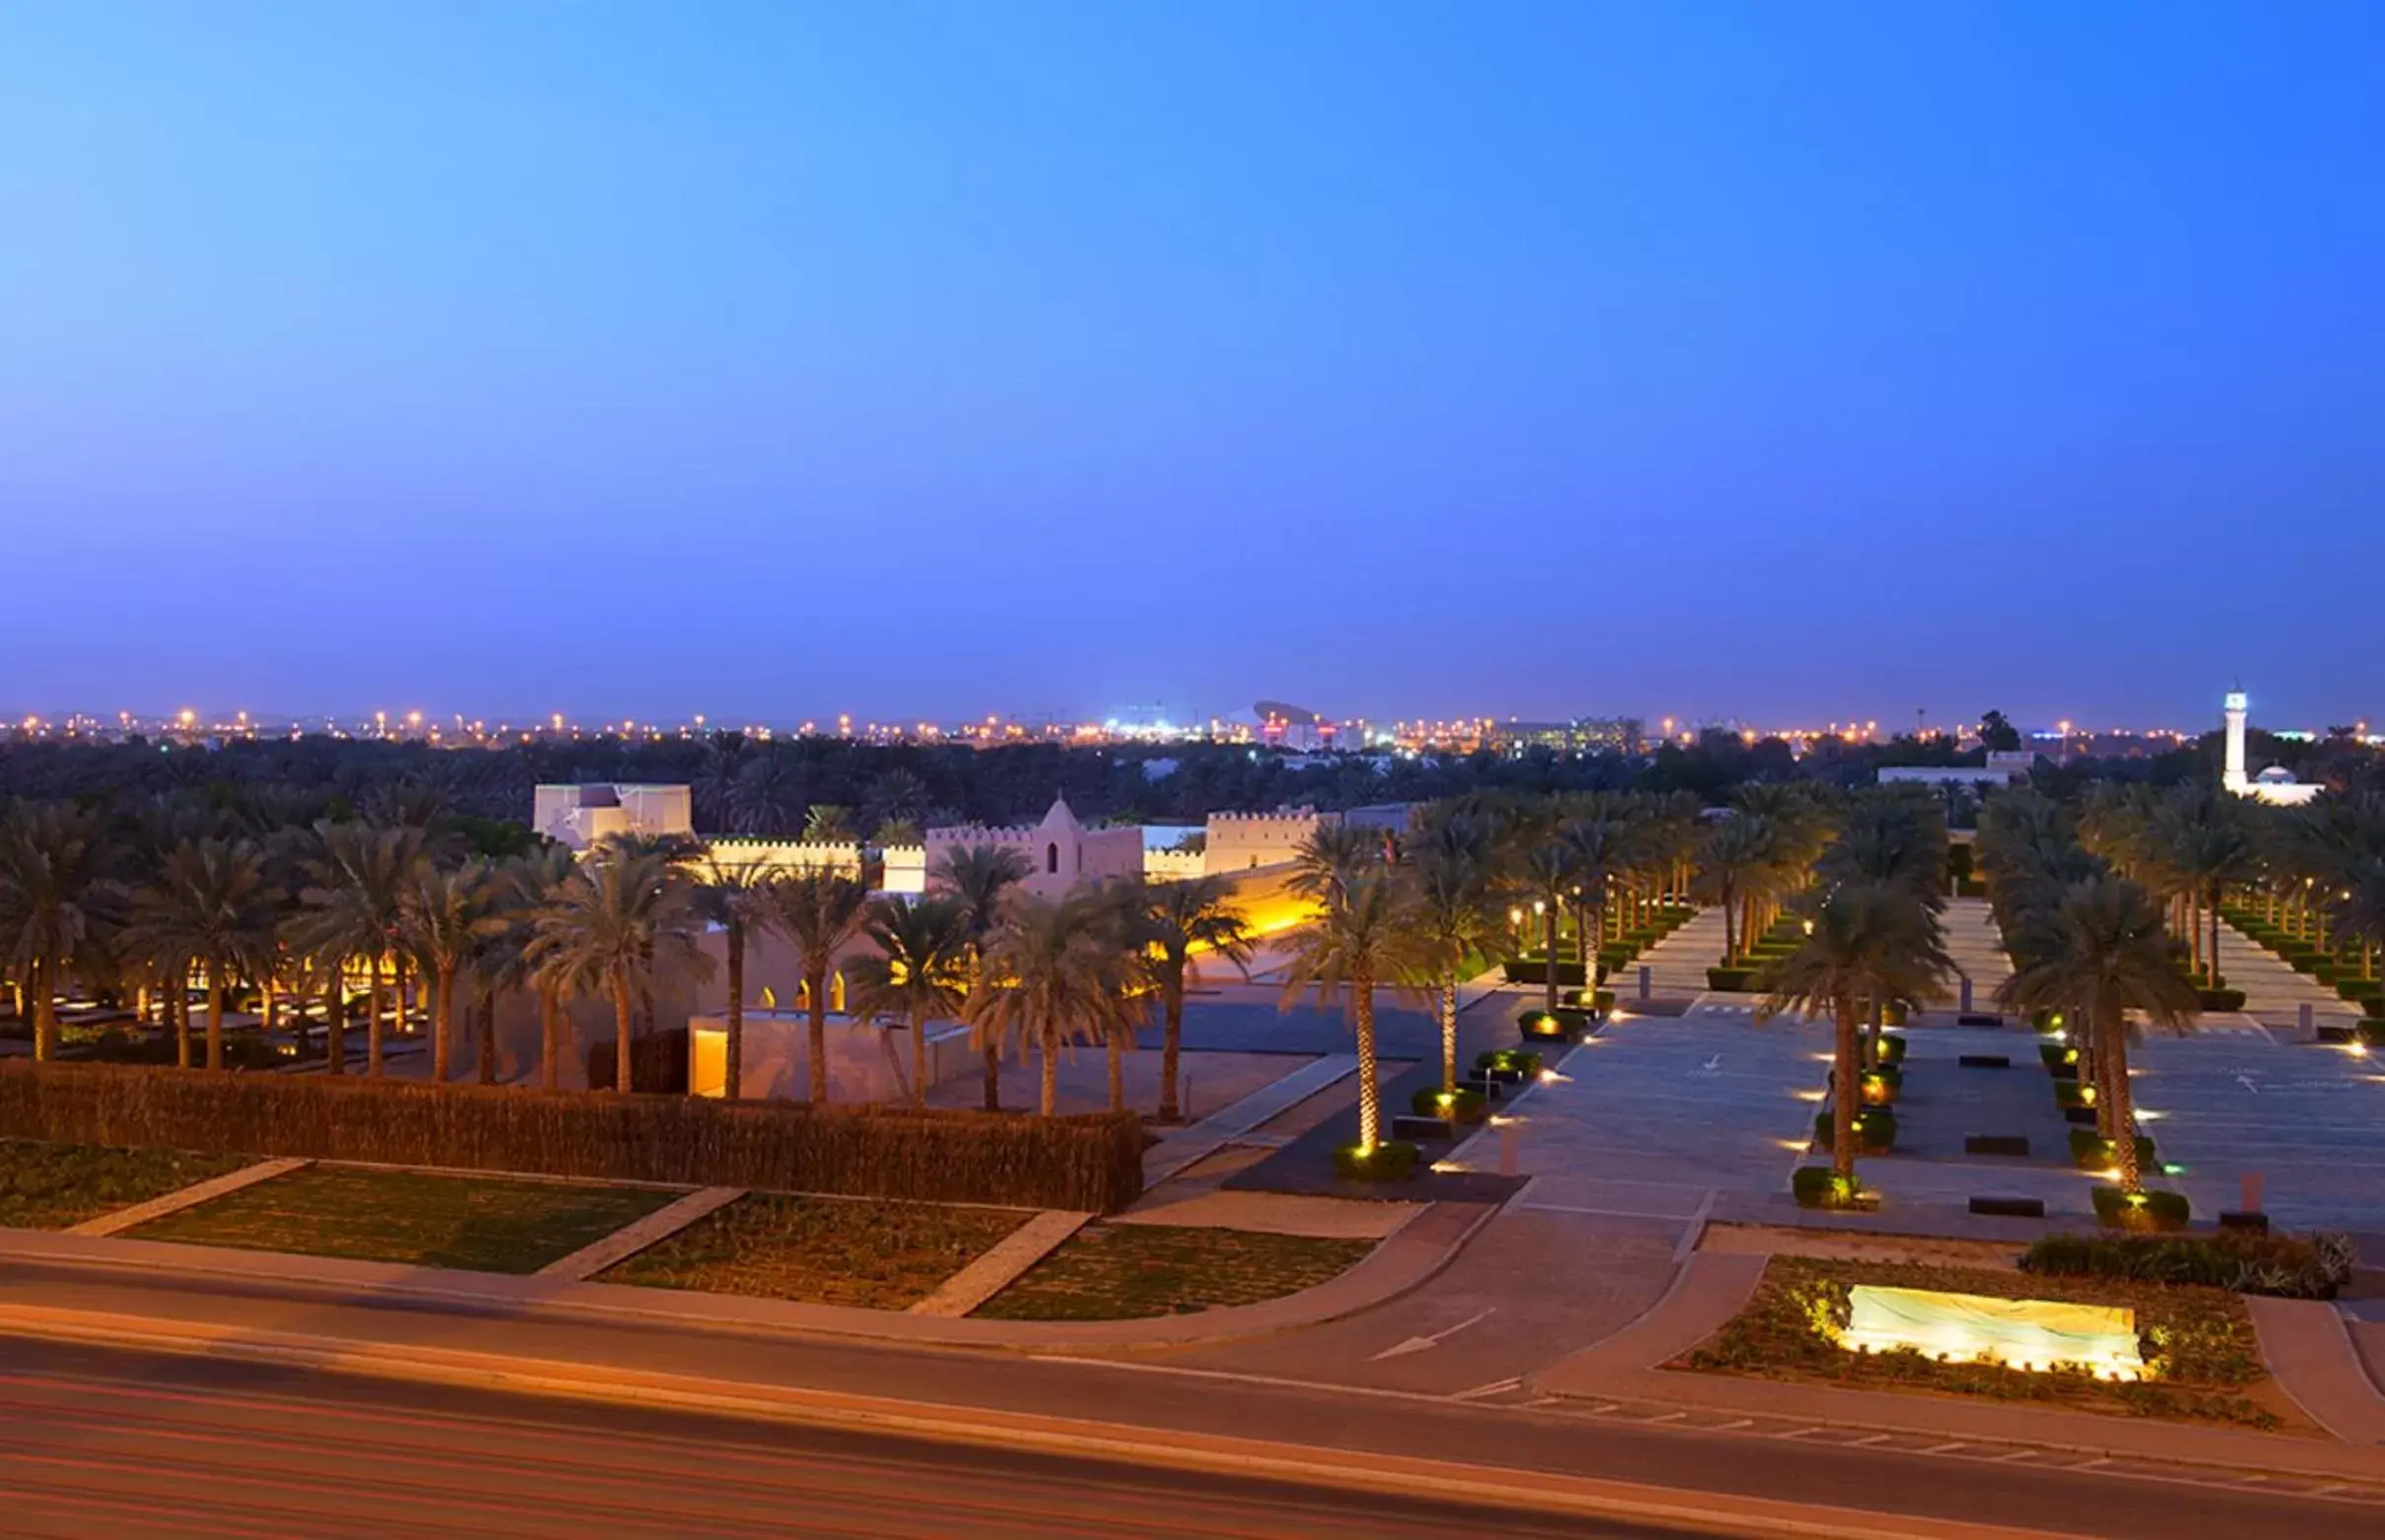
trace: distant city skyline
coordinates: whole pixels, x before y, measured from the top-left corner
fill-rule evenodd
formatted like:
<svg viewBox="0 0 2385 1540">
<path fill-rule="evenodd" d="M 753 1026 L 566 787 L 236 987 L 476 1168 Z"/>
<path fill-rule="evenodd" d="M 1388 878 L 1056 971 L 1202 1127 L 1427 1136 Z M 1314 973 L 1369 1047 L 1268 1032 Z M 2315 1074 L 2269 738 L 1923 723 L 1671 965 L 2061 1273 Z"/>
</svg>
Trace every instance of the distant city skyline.
<svg viewBox="0 0 2385 1540">
<path fill-rule="evenodd" d="M 2385 130 L 2385 8 L 2355 3 L 1874 7 L 1316 4 L 706 7 L 90 3 L 13 8 L 0 60 L 0 693 L 28 707 L 678 714 L 1106 714 L 1142 702 L 1206 713 L 1273 695 L 1341 714 L 1706 713 L 1762 721 L 1975 716 L 2200 725 L 2238 677 L 2262 719 L 2316 724 L 2373 703 L 2385 489 L 2385 203 L 2358 194 Z"/>
</svg>

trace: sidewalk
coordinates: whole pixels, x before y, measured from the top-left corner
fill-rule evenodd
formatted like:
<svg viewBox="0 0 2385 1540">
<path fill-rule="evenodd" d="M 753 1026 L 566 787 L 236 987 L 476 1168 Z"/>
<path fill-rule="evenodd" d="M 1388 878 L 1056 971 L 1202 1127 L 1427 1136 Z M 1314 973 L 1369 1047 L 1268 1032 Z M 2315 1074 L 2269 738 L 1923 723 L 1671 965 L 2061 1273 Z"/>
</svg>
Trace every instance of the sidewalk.
<svg viewBox="0 0 2385 1540">
<path fill-rule="evenodd" d="M 1114 1321 L 1016 1322 L 924 1314 L 579 1281 L 552 1276 L 518 1276 L 47 1232 L 0 1230 L 0 1264 L 206 1278 L 303 1298 L 579 1318 L 746 1335 L 839 1337 L 919 1346 L 1044 1352 L 1102 1353 L 1210 1343 L 1263 1336 L 1330 1320 L 1375 1306 L 1418 1287 L 1447 1264 L 1494 1212 L 1489 1206 L 1443 1202 L 1423 1208 L 1350 1270 L 1311 1289 L 1261 1303 L 1156 1318 Z"/>
<path fill-rule="evenodd" d="M 2336 1439 L 2253 1433 L 1930 1394 L 1906 1394 L 1666 1370 L 1661 1367 L 1716 1332 L 1747 1304 L 1770 1258 L 1763 1253 L 1702 1251 L 1693 1255 L 1668 1296 L 1625 1330 L 1527 1377 L 1527 1387 L 1539 1394 L 1590 1401 L 1646 1402 L 1747 1417 L 1790 1418 L 1818 1427 L 1864 1429 L 2080 1451 L 2095 1455 L 2373 1482 L 2385 1481 L 2385 1402 L 2369 1384 L 2329 1306 L 2259 1300 L 2252 1313 L 2275 1380 Z"/>
</svg>

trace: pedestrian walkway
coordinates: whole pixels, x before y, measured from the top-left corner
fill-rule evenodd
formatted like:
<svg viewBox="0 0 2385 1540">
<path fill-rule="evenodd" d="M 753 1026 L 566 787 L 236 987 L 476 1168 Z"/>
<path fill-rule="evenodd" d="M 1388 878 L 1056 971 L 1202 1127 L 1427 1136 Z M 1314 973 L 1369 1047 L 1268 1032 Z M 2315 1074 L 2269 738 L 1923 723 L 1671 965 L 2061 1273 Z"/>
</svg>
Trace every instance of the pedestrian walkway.
<svg viewBox="0 0 2385 1540">
<path fill-rule="evenodd" d="M 2359 1018 L 2358 1008 L 2316 980 L 2301 973 L 2225 922 L 2219 929 L 2219 970 L 2228 987 L 2246 992 L 2245 1013 L 2276 1029 L 2295 1029 L 2302 1006 L 2311 1006 L 2315 1024 L 2351 1023 Z"/>
<path fill-rule="evenodd" d="M 1638 993 L 1639 970 L 1648 969 L 1654 997 L 1677 999 L 1698 995 L 1708 988 L 1707 970 L 1720 964 L 1725 944 L 1725 918 L 1721 908 L 1706 908 L 1642 954 L 1635 962 L 1626 965 L 1609 982 L 1620 1004 L 1627 1009 Z"/>
<path fill-rule="evenodd" d="M 1960 978 L 1968 978 L 1972 985 L 1972 1009 L 1981 1012 L 1997 1012 L 1996 993 L 2011 975 L 2010 962 L 2004 949 L 2004 939 L 1986 899 L 1957 897 L 1949 901 L 1943 919 L 1946 949 L 1956 965 L 1957 978 L 1950 979 L 1942 999 L 1949 1004 L 1960 1004 Z"/>
<path fill-rule="evenodd" d="M 1308 1063 L 1198 1123 L 1171 1132 L 1144 1153 L 1145 1187 L 1155 1186 L 1261 1125 L 1292 1106 L 1354 1073 L 1358 1064 L 1354 1054 L 1330 1054 Z"/>
</svg>

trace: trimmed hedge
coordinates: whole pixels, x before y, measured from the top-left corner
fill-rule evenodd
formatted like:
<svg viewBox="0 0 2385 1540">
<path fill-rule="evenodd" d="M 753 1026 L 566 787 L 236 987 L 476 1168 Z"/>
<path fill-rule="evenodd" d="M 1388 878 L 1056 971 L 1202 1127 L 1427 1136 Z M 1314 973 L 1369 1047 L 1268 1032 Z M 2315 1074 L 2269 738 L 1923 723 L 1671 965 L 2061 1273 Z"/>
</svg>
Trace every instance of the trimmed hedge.
<svg viewBox="0 0 2385 1540">
<path fill-rule="evenodd" d="M 21 1060 L 0 1064 L 0 1137 L 670 1183 L 1112 1212 L 1140 1195 L 1143 1137 L 1138 1116 L 1107 1113 L 1046 1118 L 941 1110 L 851 1108 L 647 1095 L 623 1096 L 325 1077 L 215 1075 L 128 1066 L 40 1064 Z"/>
<path fill-rule="evenodd" d="M 1895 1113 L 1885 1105 L 1859 1108 L 1854 1119 L 1856 1140 L 1859 1148 L 1873 1153 L 1884 1152 L 1893 1148 L 1897 1130 Z M 1815 1144 L 1828 1149 L 1833 1140 L 1832 1112 L 1825 1110 L 1815 1117 Z"/>
<path fill-rule="evenodd" d="M 1404 1141 L 1386 1141 L 1377 1145 L 1371 1154 L 1362 1155 L 1357 1146 L 1345 1146 L 1335 1149 L 1333 1159 L 1336 1172 L 1346 1178 L 1367 1181 L 1396 1181 L 1404 1179 L 1412 1173 L 1418 1158 L 1418 1146 Z"/>
<path fill-rule="evenodd" d="M 1859 1189 L 1842 1195 L 1832 1170 L 1825 1166 L 1801 1166 L 1792 1172 L 1791 1189 L 1797 1203 L 1804 1208 L 1859 1209 L 1873 1207 L 1868 1195 Z"/>
<path fill-rule="evenodd" d="M 1715 967 L 1707 969 L 1708 989 L 1718 992 L 1746 992 L 1751 990 L 1756 970 L 1749 968 L 1732 968 Z"/>
<path fill-rule="evenodd" d="M 1908 1042 L 1904 1037 L 1883 1034 L 1879 1042 L 1880 1062 L 1887 1065 L 1901 1065 L 1907 1056 Z"/>
<path fill-rule="evenodd" d="M 2102 1137 L 2091 1128 L 2074 1127 L 2069 1130 L 2069 1144 L 2073 1165 L 2082 1171 L 2106 1171 L 2116 1162 L 2116 1142 Z M 2134 1140 L 2140 1172 L 2153 1169 L 2156 1160 L 2154 1140 L 2139 1133 Z"/>
<path fill-rule="evenodd" d="M 2244 990 L 2231 988 L 2202 989 L 2197 991 L 2200 1010 L 2207 1012 L 2232 1013 L 2242 1011 L 2247 998 Z"/>
<path fill-rule="evenodd" d="M 1520 1071 L 1528 1081 L 1539 1075 L 1543 1062 L 1540 1054 L 1530 1050 L 1501 1048 L 1485 1050 L 1477 1054 L 1473 1064 L 1476 1071 L 1485 1073 L 1496 1070 Z"/>
<path fill-rule="evenodd" d="M 2045 1276 L 2090 1277 L 2219 1288 L 2234 1292 L 2302 1299 L 2331 1299 L 2350 1280 L 2356 1259 L 2351 1239 L 2339 1232 L 2316 1232 L 2305 1238 L 2223 1230 L 2208 1236 L 2166 1238 L 2049 1235 L 2034 1242 L 2017 1264 L 2024 1271 Z"/>
<path fill-rule="evenodd" d="M 2364 1018 L 2355 1025 L 2355 1039 L 2365 1046 L 2374 1047 L 2385 1046 L 2385 1019 Z"/>
<path fill-rule="evenodd" d="M 1424 1087 L 1417 1090 L 1411 1099 L 1411 1110 L 1415 1115 L 1425 1117 L 1445 1117 L 1462 1126 L 1482 1123 L 1486 1114 L 1486 1100 L 1480 1092 L 1463 1088 L 1451 1093 L 1444 1093 L 1436 1087 Z"/>
<path fill-rule="evenodd" d="M 1503 964 L 1505 979 L 1510 983 L 1543 985 L 1547 982 L 1548 971 L 1544 960 L 1536 957 L 1524 957 L 1509 960 Z M 1583 987 L 1586 983 L 1579 962 L 1560 959 L 1556 967 L 1556 981 L 1559 986 Z"/>
<path fill-rule="evenodd" d="M 2190 1207 L 2186 1196 L 2175 1192 L 2148 1190 L 2137 1194 L 2134 1202 L 2116 1186 L 2098 1185 L 2091 1189 L 2091 1199 L 2097 1219 L 2108 1227 L 2135 1230 L 2180 1230 L 2190 1222 Z"/>
</svg>

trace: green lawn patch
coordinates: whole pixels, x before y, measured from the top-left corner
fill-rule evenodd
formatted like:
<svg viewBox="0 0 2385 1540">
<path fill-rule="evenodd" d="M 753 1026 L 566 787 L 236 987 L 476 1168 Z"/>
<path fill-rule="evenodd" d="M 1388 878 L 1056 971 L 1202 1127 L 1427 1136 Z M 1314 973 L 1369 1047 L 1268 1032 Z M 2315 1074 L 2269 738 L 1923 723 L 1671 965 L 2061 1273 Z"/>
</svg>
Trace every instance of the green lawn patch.
<svg viewBox="0 0 2385 1540">
<path fill-rule="evenodd" d="M 1098 1224 L 1086 1227 L 975 1312 L 978 1317 L 1020 1320 L 1103 1320 L 1147 1318 L 1262 1302 L 1324 1283 L 1358 1262 L 1373 1249 L 1374 1241 L 1302 1237 L 1196 1227 Z"/>
<path fill-rule="evenodd" d="M 1029 1216 L 1021 1211 L 926 1204 L 755 1193 L 730 1203 L 603 1273 L 597 1281 L 886 1309 L 903 1309 L 930 1294 L 939 1284 L 1016 1230 Z"/>
<path fill-rule="evenodd" d="M 2065 1410 L 2229 1425 L 2265 1430 L 2305 1429 L 2308 1425 L 2269 1380 L 2252 1324 L 2239 1298 L 2223 1290 L 2116 1279 L 2038 1276 L 1912 1264 L 1775 1256 L 1747 1306 L 1716 1335 L 1667 1368 L 1784 1380 L 1819 1381 L 1854 1389 L 1922 1391 L 2045 1405 Z M 2029 1372 L 1993 1364 L 1941 1362 L 1913 1352 L 1859 1353 L 1843 1348 L 1821 1328 L 1847 1322 L 1851 1286 L 1860 1284 L 2127 1307 L 2133 1310 L 2148 1377 L 2133 1382 L 2104 1381 L 2079 1371 Z"/>
<path fill-rule="evenodd" d="M 251 1164 L 242 1157 L 155 1149 L 129 1149 L 18 1140 L 0 1141 L 0 1227 L 48 1230 L 63 1229 L 169 1193 Z"/>
<path fill-rule="evenodd" d="M 676 1200 L 677 1191 L 319 1166 L 293 1172 L 135 1228 L 126 1234 L 138 1239 L 516 1274 L 529 1274 Z"/>
</svg>

